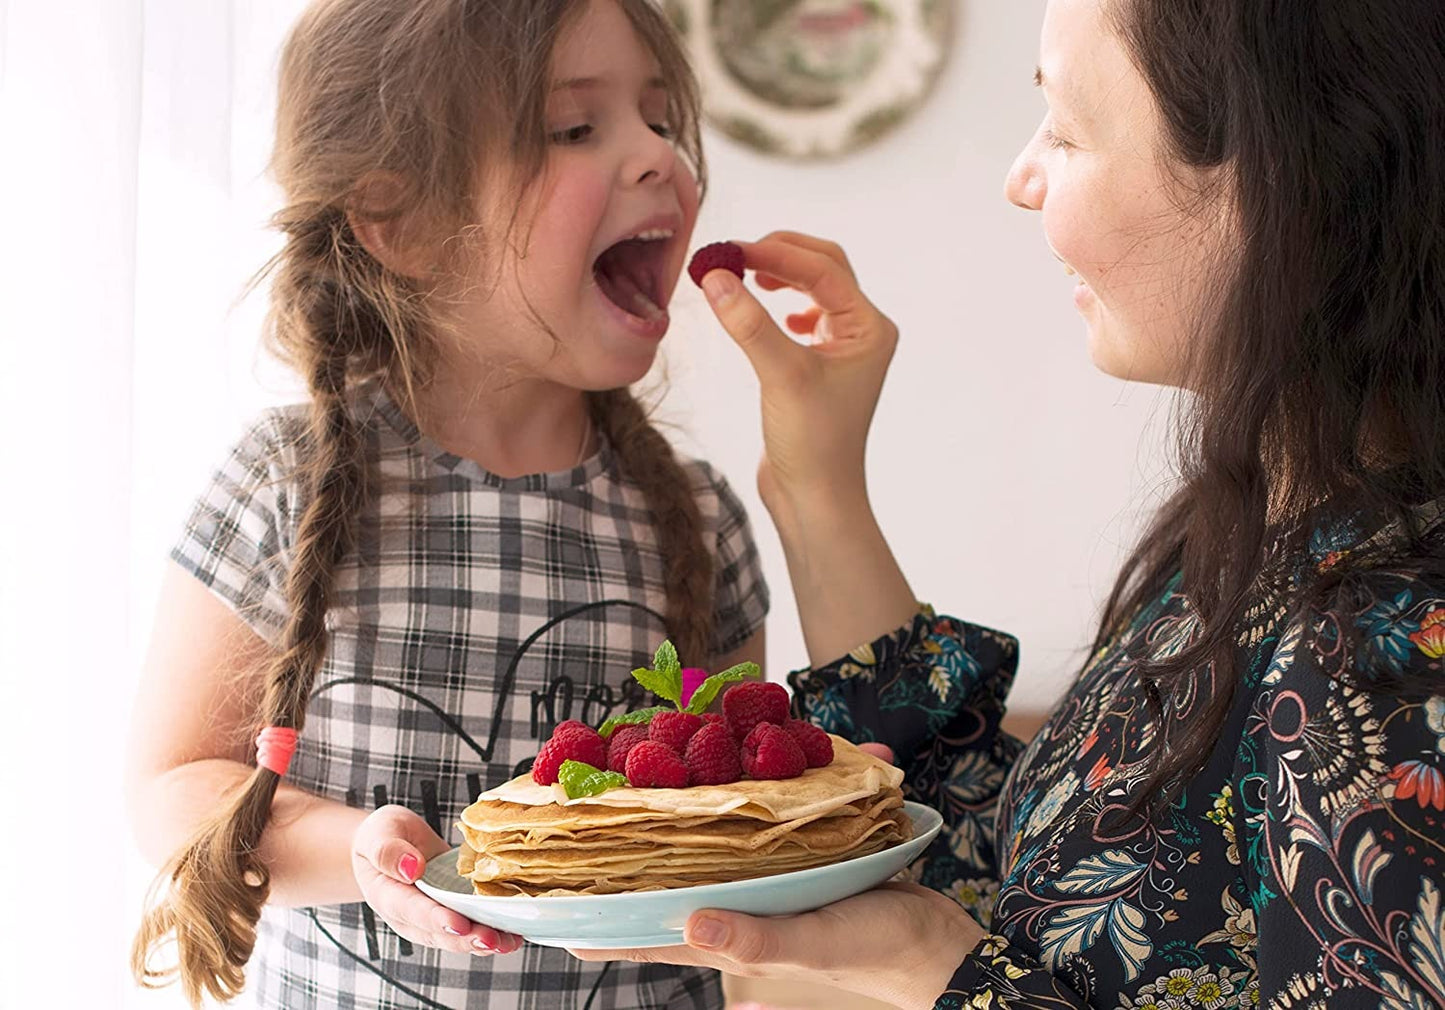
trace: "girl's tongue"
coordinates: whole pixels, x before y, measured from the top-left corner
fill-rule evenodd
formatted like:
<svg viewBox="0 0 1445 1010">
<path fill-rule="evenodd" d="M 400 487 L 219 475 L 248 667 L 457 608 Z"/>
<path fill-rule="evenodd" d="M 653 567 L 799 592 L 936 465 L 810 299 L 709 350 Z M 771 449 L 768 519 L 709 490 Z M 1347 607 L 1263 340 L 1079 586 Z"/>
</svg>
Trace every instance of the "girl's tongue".
<svg viewBox="0 0 1445 1010">
<path fill-rule="evenodd" d="M 594 264 L 594 275 L 601 290 L 613 303 L 629 314 L 652 321 L 665 317 L 660 289 L 661 258 L 666 246 L 664 242 L 633 239 L 618 243 L 605 251 Z"/>
</svg>

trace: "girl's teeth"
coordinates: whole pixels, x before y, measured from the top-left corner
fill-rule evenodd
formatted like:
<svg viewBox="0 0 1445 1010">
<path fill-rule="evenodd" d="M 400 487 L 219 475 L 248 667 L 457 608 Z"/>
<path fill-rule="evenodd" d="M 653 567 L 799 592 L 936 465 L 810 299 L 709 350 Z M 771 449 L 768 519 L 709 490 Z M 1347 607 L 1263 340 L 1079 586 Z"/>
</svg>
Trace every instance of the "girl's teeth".
<svg viewBox="0 0 1445 1010">
<path fill-rule="evenodd" d="M 634 238 L 641 240 L 650 241 L 670 239 L 674 233 L 667 229 L 652 229 L 641 232 Z"/>
<path fill-rule="evenodd" d="M 664 317 L 666 313 L 646 295 L 639 290 L 633 296 L 634 305 L 638 310 L 637 314 L 651 321 L 655 321 Z"/>
</svg>

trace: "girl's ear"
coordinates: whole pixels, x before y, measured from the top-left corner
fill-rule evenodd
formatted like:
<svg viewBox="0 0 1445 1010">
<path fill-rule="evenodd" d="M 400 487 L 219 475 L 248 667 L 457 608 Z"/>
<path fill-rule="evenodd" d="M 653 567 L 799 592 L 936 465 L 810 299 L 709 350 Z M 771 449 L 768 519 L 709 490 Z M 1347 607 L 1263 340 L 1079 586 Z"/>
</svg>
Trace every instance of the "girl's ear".
<svg viewBox="0 0 1445 1010">
<path fill-rule="evenodd" d="M 347 203 L 346 216 L 352 231 L 367 251 L 388 270 L 399 275 L 418 280 L 431 279 L 437 271 L 437 252 L 428 240 L 428 232 L 422 225 L 420 214 L 409 206 L 408 187 L 400 175 L 390 172 L 376 172 L 368 175 L 359 182 Z"/>
</svg>

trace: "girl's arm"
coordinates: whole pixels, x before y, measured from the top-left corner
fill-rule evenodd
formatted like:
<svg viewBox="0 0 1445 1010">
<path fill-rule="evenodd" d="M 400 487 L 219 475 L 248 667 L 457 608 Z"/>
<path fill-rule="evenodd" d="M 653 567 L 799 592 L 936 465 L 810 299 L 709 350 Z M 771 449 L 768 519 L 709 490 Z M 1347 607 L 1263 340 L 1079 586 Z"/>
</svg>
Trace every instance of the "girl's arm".
<svg viewBox="0 0 1445 1010">
<path fill-rule="evenodd" d="M 142 677 L 127 762 L 127 798 L 137 842 L 145 858 L 161 866 L 185 845 L 199 824 L 218 810 L 226 793 L 251 777 L 254 759 L 254 717 L 271 648 L 191 575 L 173 564 L 165 576 L 154 630 Z M 411 885 L 431 859 L 449 848 L 419 816 L 403 807 L 387 806 L 367 813 L 281 783 L 259 847 L 270 876 L 269 902 L 287 907 L 367 901 L 399 935 L 420 944 L 474 954 L 506 953 L 520 946 L 520 939 L 473 923 L 435 903 Z"/>
<path fill-rule="evenodd" d="M 755 632 L 737 648 L 714 659 L 712 672 L 722 671 L 744 662 L 756 663 L 766 677 L 766 630 L 764 626 Z"/>
<path fill-rule="evenodd" d="M 127 766 L 127 799 L 138 844 L 146 859 L 159 866 L 180 849 L 201 822 L 215 812 L 223 795 L 249 778 L 254 768 L 254 716 L 271 647 L 198 581 L 173 564 L 166 573 L 135 709 Z M 284 783 L 278 788 L 272 820 L 262 838 L 262 855 L 271 871 L 271 901 L 285 905 L 329 904 L 360 900 L 361 894 L 350 865 L 350 839 L 368 812 L 317 797 Z"/>
</svg>

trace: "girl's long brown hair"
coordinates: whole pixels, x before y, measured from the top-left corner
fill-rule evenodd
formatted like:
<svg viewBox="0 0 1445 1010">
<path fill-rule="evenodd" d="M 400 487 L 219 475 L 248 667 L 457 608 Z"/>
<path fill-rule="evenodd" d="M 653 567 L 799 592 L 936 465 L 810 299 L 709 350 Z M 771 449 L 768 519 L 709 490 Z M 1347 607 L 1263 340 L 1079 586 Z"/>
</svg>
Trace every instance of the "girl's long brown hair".
<svg viewBox="0 0 1445 1010">
<path fill-rule="evenodd" d="M 1405 558 L 1416 572 L 1445 579 L 1440 546 L 1421 540 L 1414 507 L 1445 494 L 1445 87 L 1445 5 L 1436 0 L 1289 2 L 1282 0 L 1110 0 L 1112 22 L 1147 82 L 1165 122 L 1166 161 L 1212 175 L 1236 214 L 1239 245 L 1217 287 L 1216 301 L 1187 342 L 1200 350 L 1191 368 L 1192 399 L 1180 427 L 1181 487 L 1155 518 L 1120 574 L 1106 607 L 1095 652 L 1112 640 L 1180 573 L 1182 590 L 1201 617 L 1201 633 L 1178 655 L 1141 663 L 1141 678 L 1160 732 L 1137 809 L 1178 795 L 1217 744 L 1242 675 L 1234 664 L 1241 624 L 1275 559 L 1306 559 L 1312 529 L 1364 515 L 1397 524 L 1402 535 L 1322 571 L 1303 570 L 1283 605 L 1294 611 L 1348 600 L 1370 568 Z M 1405 692 L 1439 687 L 1400 679 L 1370 686 Z M 1176 697 L 1205 698 L 1202 708 L 1182 712 Z"/>
<path fill-rule="evenodd" d="M 257 724 L 302 729 L 313 682 L 327 650 L 326 614 L 331 604 L 335 570 L 354 550 L 357 513 L 370 489 L 350 394 L 362 383 L 382 382 L 414 417 L 416 390 L 437 362 L 438 333 L 429 324 L 426 289 L 388 270 L 365 250 L 350 227 L 348 214 L 425 220 L 440 238 L 463 235 L 493 249 L 501 245 L 476 232 L 473 209 L 484 166 L 504 165 L 510 178 L 529 181 L 541 176 L 547 154 L 545 115 L 553 49 L 561 32 L 589 0 L 316 0 L 293 29 L 282 53 L 273 171 L 286 197 L 274 222 L 285 237 L 284 248 L 267 269 L 272 281 L 271 343 L 308 381 L 312 413 L 296 479 L 304 503 L 286 586 L 288 619 L 266 678 Z M 224 1002 L 241 991 L 270 877 L 258 853 L 280 778 L 257 768 L 162 871 L 133 946 L 132 967 L 138 981 L 149 988 L 179 979 L 187 999 L 198 1007 L 204 993 Z M 632 393 L 622 389 L 589 395 L 589 411 L 650 506 L 665 566 L 667 632 L 685 657 L 707 658 L 711 636 L 713 565 L 687 475 Z M 697 87 L 671 28 L 648 0 L 616 0 L 661 66 L 679 147 L 704 185 Z M 402 182 L 400 200 L 384 209 L 364 204 L 360 192 L 380 173 Z M 157 950 L 173 938 L 177 949 L 173 966 L 153 967 Z"/>
</svg>

